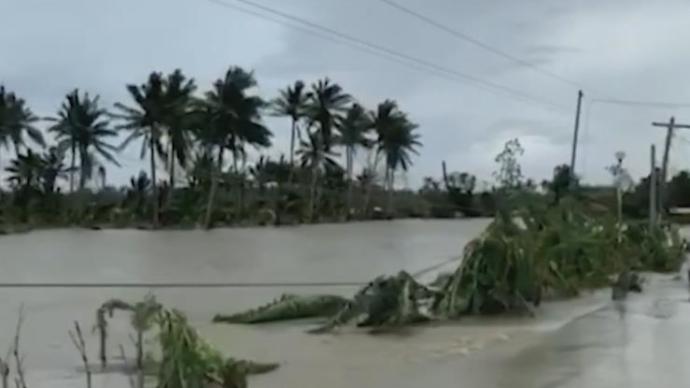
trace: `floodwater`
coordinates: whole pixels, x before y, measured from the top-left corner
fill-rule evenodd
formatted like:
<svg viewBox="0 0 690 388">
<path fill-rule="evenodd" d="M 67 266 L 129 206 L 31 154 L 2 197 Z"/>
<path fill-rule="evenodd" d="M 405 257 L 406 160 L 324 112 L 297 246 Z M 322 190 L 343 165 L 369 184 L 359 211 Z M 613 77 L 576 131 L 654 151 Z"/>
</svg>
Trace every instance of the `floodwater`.
<svg viewBox="0 0 690 388">
<path fill-rule="evenodd" d="M 209 322 L 215 312 L 233 312 L 271 300 L 284 292 L 352 294 L 357 287 L 256 287 L 217 289 L 159 289 L 152 291 L 164 304 L 182 309 L 205 338 L 231 356 L 281 363 L 280 370 L 250 379 L 250 387 L 435 387 L 522 388 L 545 387 L 676 387 L 690 383 L 690 369 L 682 367 L 690 358 L 690 310 L 686 280 L 651 275 L 645 293 L 614 306 L 606 290 L 563 302 L 548 303 L 538 310 L 537 318 L 467 319 L 456 323 L 409 328 L 401 332 L 374 335 L 349 329 L 328 335 L 306 335 L 313 322 L 283 323 L 260 326 L 214 325 Z M 423 275 L 428 280 L 438 271 L 453 269 L 458 264 L 448 260 L 459 255 L 464 244 L 485 228 L 488 220 L 432 221 L 410 220 L 307 226 L 277 229 L 261 228 L 161 232 L 61 230 L 0 237 L 0 282 L 123 282 L 231 282 L 252 283 L 367 282 L 374 274 L 435 269 Z M 29 387 L 73 387 L 84 382 L 78 371 L 81 361 L 66 332 L 77 319 L 84 328 L 92 362 L 96 363 L 96 336 L 90 332 L 96 307 L 107 298 L 116 297 L 136 301 L 150 290 L 132 289 L 0 289 L 0 358 L 12 339 L 18 307 L 23 303 L 25 315 L 21 344 Z M 110 353 L 114 363 L 120 363 L 118 343 L 131 350 L 126 315 L 113 319 Z M 127 378 L 117 373 L 98 373 L 94 379 L 94 387 L 127 387 Z"/>
</svg>

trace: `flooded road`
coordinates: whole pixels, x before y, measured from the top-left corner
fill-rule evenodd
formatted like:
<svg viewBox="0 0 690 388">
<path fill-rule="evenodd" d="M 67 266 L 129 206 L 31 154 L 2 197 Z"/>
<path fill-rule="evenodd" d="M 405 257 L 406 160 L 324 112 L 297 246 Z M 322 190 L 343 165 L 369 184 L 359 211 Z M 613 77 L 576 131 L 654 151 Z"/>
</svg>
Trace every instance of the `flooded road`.
<svg viewBox="0 0 690 388">
<path fill-rule="evenodd" d="M 654 275 L 643 294 L 633 296 L 621 306 L 611 303 L 608 289 L 576 299 L 543 305 L 535 318 L 466 319 L 452 324 L 429 325 L 383 335 L 371 335 L 347 329 L 332 335 L 306 335 L 313 322 L 284 323 L 261 326 L 213 325 L 208 321 L 215 312 L 232 312 L 266 302 L 284 292 L 353 294 L 355 287 L 263 287 L 220 289 L 162 289 L 154 292 L 164 304 L 180 308 L 207 339 L 230 356 L 281 363 L 277 372 L 251 378 L 250 387 L 431 387 L 525 388 L 542 387 L 679 387 L 690 383 L 690 369 L 681 366 L 690 358 L 690 309 L 686 280 Z M 234 229 L 205 232 L 50 231 L 0 238 L 0 281 L 70 282 L 200 282 L 209 281 L 261 282 L 368 281 L 372 274 L 393 273 L 403 269 L 413 272 L 443 263 L 460 252 L 462 245 L 481 231 L 488 221 L 395 221 L 273 229 Z M 12 339 L 18 305 L 24 302 L 26 314 L 23 345 L 30 387 L 73 387 L 84 382 L 77 369 L 81 362 L 66 333 L 76 319 L 87 329 L 94 321 L 94 309 L 108 297 L 138 300 L 149 290 L 119 289 L 0 289 L 0 355 Z M 117 343 L 129 347 L 127 316 L 112 321 L 112 358 L 117 359 Z M 127 379 L 119 374 L 96 374 L 93 387 L 127 387 Z M 96 360 L 96 336 L 90 333 L 87 338 L 92 361 Z M 451 269 L 458 264 L 449 262 L 444 268 Z"/>
</svg>

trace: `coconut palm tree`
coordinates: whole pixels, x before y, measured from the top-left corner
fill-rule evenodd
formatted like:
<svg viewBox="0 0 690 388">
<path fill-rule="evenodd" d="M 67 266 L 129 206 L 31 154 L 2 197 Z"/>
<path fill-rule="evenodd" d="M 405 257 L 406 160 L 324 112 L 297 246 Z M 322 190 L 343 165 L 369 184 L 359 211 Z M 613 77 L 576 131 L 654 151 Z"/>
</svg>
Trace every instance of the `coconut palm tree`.
<svg viewBox="0 0 690 388">
<path fill-rule="evenodd" d="M 153 228 L 157 227 L 159 223 L 159 202 L 156 175 L 156 154 L 165 156 L 161 142 L 166 126 L 166 106 L 167 102 L 165 86 L 165 80 L 161 73 L 152 72 L 146 83 L 138 86 L 133 84 L 127 85 L 127 90 L 137 107 L 130 107 L 121 103 L 116 103 L 115 107 L 122 113 L 114 116 L 125 122 L 117 128 L 132 131 L 119 148 L 123 149 L 134 139 L 142 139 L 141 158 L 145 158 L 148 151 L 150 162 L 150 168 L 153 205 Z"/>
<path fill-rule="evenodd" d="M 69 149 L 71 154 L 70 175 L 70 191 L 74 191 L 74 173 L 76 169 L 76 159 L 79 158 L 79 190 L 83 189 L 86 183 L 93 176 L 94 166 L 101 166 L 98 156 L 118 166 L 118 162 L 112 154 L 117 148 L 109 142 L 110 138 L 116 137 L 117 133 L 110 125 L 107 111 L 99 107 L 98 96 L 91 98 L 87 92 L 80 96 L 78 89 L 68 94 L 59 111 L 57 117 L 51 118 L 56 124 L 50 127 L 49 131 L 54 132 L 58 142 L 58 147 L 62 149 Z"/>
<path fill-rule="evenodd" d="M 55 192 L 55 186 L 58 179 L 67 179 L 71 172 L 70 168 L 66 166 L 64 161 L 65 157 L 65 153 L 64 150 L 56 146 L 52 146 L 42 155 L 42 167 L 41 180 L 43 192 L 47 194 L 51 194 Z"/>
<path fill-rule="evenodd" d="M 205 222 L 206 227 L 211 227 L 213 209 L 220 178 L 224 164 L 224 154 L 226 150 L 230 150 L 235 165 L 237 160 L 244 152 L 244 144 L 256 147 L 270 147 L 272 132 L 261 123 L 261 110 L 266 104 L 260 97 L 249 94 L 256 85 L 256 81 L 253 74 L 238 67 L 231 67 L 226 73 L 224 77 L 215 82 L 211 91 L 207 92 L 200 111 L 205 118 L 203 127 L 198 134 L 202 147 L 211 150 L 217 154 L 217 158 L 208 198 Z"/>
<path fill-rule="evenodd" d="M 319 139 L 327 152 L 332 145 L 333 133 L 338 127 L 345 113 L 352 98 L 350 95 L 343 92 L 341 86 L 333 83 L 327 78 L 312 84 L 312 90 L 307 99 L 307 104 L 305 108 L 305 112 L 309 122 L 309 127 L 317 126 L 317 130 L 321 133 Z"/>
<path fill-rule="evenodd" d="M 33 123 L 37 121 L 37 118 L 25 104 L 24 100 L 18 97 L 13 93 L 5 90 L 4 86 L 0 86 L 0 146 L 8 150 L 11 145 L 17 155 L 20 148 L 26 145 L 25 139 L 25 135 L 34 142 L 41 146 L 45 145 L 42 134 L 39 130 L 34 127 Z"/>
<path fill-rule="evenodd" d="M 144 206 L 147 194 L 151 187 L 151 182 L 145 171 L 140 171 L 138 175 L 130 177 L 130 185 L 126 190 L 125 202 L 130 205 L 133 204 L 133 209 L 135 214 L 138 215 L 142 214 L 142 209 Z"/>
<path fill-rule="evenodd" d="M 9 175 L 6 179 L 10 185 L 27 194 L 32 190 L 39 190 L 40 186 L 42 170 L 43 170 L 43 162 L 39 154 L 35 153 L 31 149 L 27 149 L 25 153 L 19 153 L 15 158 L 10 161 L 10 165 L 4 169 Z"/>
<path fill-rule="evenodd" d="M 172 196 L 175 186 L 175 165 L 178 164 L 184 168 L 186 167 L 191 140 L 191 134 L 192 124 L 191 120 L 193 92 L 197 89 L 193 79 L 187 79 L 181 71 L 178 69 L 168 75 L 165 81 L 165 112 L 162 116 L 165 126 L 166 135 L 168 143 L 167 148 L 170 193 Z"/>
<path fill-rule="evenodd" d="M 311 175 L 311 181 L 309 187 L 309 219 L 314 220 L 317 201 L 317 188 L 318 178 L 321 173 L 325 171 L 327 165 L 338 165 L 334 158 L 338 156 L 334 152 L 323 147 L 323 143 L 320 132 L 308 133 L 308 141 L 301 141 L 301 146 L 297 153 L 300 158 L 301 166 L 309 170 Z"/>
<path fill-rule="evenodd" d="M 366 136 L 371 128 L 371 121 L 364 108 L 358 104 L 353 104 L 348 111 L 339 128 L 340 135 L 338 142 L 345 147 L 347 183 L 348 187 L 347 196 L 347 210 L 349 215 L 352 204 L 353 168 L 354 157 L 358 147 L 369 148 L 372 144 L 372 140 Z"/>
<path fill-rule="evenodd" d="M 295 140 L 298 136 L 299 132 L 299 121 L 304 117 L 306 105 L 311 95 L 305 92 L 305 84 L 300 80 L 295 82 L 293 86 L 287 86 L 286 89 L 280 91 L 280 96 L 272 102 L 274 115 L 290 117 L 292 121 L 290 144 L 290 164 L 294 167 Z"/>
<path fill-rule="evenodd" d="M 386 100 L 378 106 L 377 111 L 372 114 L 372 122 L 377 134 L 377 153 L 384 156 L 385 164 L 385 184 L 388 194 L 388 204 L 387 204 L 389 215 L 392 211 L 392 195 L 394 187 L 395 172 L 400 168 L 406 171 L 412 163 L 411 159 L 413 154 L 418 154 L 417 148 L 422 145 L 419 139 L 419 135 L 413 131 L 419 126 L 409 121 L 406 114 L 400 111 L 397 106 L 397 103 L 391 100 Z"/>
</svg>

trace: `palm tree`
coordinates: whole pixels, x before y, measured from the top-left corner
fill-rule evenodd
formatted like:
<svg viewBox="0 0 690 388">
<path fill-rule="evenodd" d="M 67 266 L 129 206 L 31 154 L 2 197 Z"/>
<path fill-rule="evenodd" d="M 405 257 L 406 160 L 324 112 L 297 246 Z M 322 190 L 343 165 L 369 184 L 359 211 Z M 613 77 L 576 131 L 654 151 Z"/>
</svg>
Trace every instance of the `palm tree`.
<svg viewBox="0 0 690 388">
<path fill-rule="evenodd" d="M 301 146 L 297 153 L 300 158 L 302 167 L 308 169 L 311 174 L 311 179 L 309 195 L 310 200 L 309 205 L 309 218 L 313 221 L 315 216 L 315 212 L 317 201 L 317 188 L 318 178 L 321 172 L 325 171 L 327 165 L 338 165 L 334 158 L 338 155 L 324 148 L 320 132 L 308 133 L 308 141 L 302 141 Z"/>
<path fill-rule="evenodd" d="M 394 187 L 395 172 L 398 168 L 402 168 L 405 172 L 411 164 L 411 154 L 418 154 L 416 148 L 422 145 L 419 139 L 419 135 L 413 131 L 419 126 L 409 121 L 406 114 L 400 111 L 397 106 L 397 103 L 391 100 L 386 100 L 378 106 L 377 111 L 372 114 L 372 122 L 378 136 L 377 141 L 377 153 L 384 156 L 385 164 L 385 184 L 388 194 L 388 204 L 387 204 L 389 215 L 392 211 L 392 195 Z"/>
<path fill-rule="evenodd" d="M 127 85 L 127 89 L 137 107 L 130 107 L 120 103 L 115 104 L 116 108 L 123 113 L 115 116 L 125 121 L 118 128 L 132 131 L 119 148 L 123 149 L 134 139 L 142 138 L 141 156 L 142 160 L 149 152 L 151 178 L 153 194 L 153 228 L 157 227 L 159 223 L 159 206 L 156 173 L 156 153 L 164 155 L 161 139 L 166 123 L 166 98 L 165 81 L 161 73 L 152 72 L 146 83 L 138 86 L 133 84 Z"/>
<path fill-rule="evenodd" d="M 290 164 L 294 167 L 295 140 L 299 132 L 298 122 L 304 117 L 306 105 L 310 95 L 304 91 L 305 85 L 301 80 L 295 82 L 293 86 L 289 86 L 279 92 L 281 95 L 272 102 L 274 111 L 273 114 L 277 116 L 286 116 L 291 118 L 292 122 L 290 144 Z"/>
<path fill-rule="evenodd" d="M 32 190 L 38 190 L 40 186 L 41 176 L 43 168 L 43 162 L 40 156 L 32 151 L 31 149 L 27 149 L 25 153 L 21 153 L 17 154 L 16 158 L 12 159 L 9 166 L 4 170 L 10 174 L 6 179 L 10 185 L 27 194 Z"/>
<path fill-rule="evenodd" d="M 132 176 L 130 179 L 130 186 L 127 190 L 126 199 L 127 202 L 134 202 L 134 211 L 137 215 L 141 214 L 141 209 L 143 205 L 147 193 L 151 186 L 151 181 L 147 175 L 144 171 L 140 171 L 139 176 Z"/>
<path fill-rule="evenodd" d="M 332 84 L 327 77 L 312 85 L 312 91 L 308 96 L 307 103 L 305 111 L 308 118 L 310 127 L 317 125 L 323 147 L 328 151 L 332 144 L 333 133 L 340 123 L 351 99 L 350 95 L 343 92 L 341 87 L 337 84 Z"/>
<path fill-rule="evenodd" d="M 109 138 L 117 137 L 117 132 L 110 128 L 110 123 L 106 118 L 108 114 L 106 110 L 99 107 L 98 101 L 99 97 L 90 98 L 88 92 L 80 96 L 78 89 L 66 95 L 66 100 L 62 105 L 57 117 L 49 119 L 57 123 L 48 129 L 55 134 L 59 149 L 69 149 L 71 154 L 70 173 L 70 191 L 74 191 L 74 174 L 76 170 L 76 160 L 78 155 L 80 165 L 79 170 L 79 189 L 82 190 L 93 175 L 94 166 L 101 166 L 97 158 L 99 156 L 118 166 L 119 164 L 112 153 L 117 148 L 109 143 Z"/>
<path fill-rule="evenodd" d="M 43 192 L 47 194 L 51 194 L 55 192 L 55 186 L 58 179 L 66 179 L 71 172 L 71 169 L 65 165 L 64 161 L 65 155 L 64 150 L 59 147 L 52 146 L 42 155 L 42 167 L 41 180 Z"/>
<path fill-rule="evenodd" d="M 358 104 L 353 104 L 348 111 L 339 129 L 340 134 L 339 143 L 345 147 L 346 167 L 348 189 L 347 194 L 347 206 L 348 216 L 351 209 L 352 195 L 353 169 L 354 156 L 358 147 L 370 147 L 372 142 L 366 135 L 371 128 L 371 121 L 363 107 Z"/>
<path fill-rule="evenodd" d="M 7 150 L 11 145 L 17 155 L 20 148 L 26 145 L 24 135 L 26 135 L 34 142 L 41 146 L 45 145 L 41 132 L 32 125 L 38 119 L 25 104 L 23 99 L 17 98 L 15 94 L 6 90 L 4 86 L 0 86 L 0 147 L 4 146 Z"/>
<path fill-rule="evenodd" d="M 169 159 L 169 182 L 170 192 L 171 196 L 175 187 L 175 166 L 177 163 L 184 168 L 187 162 L 187 157 L 189 152 L 191 128 L 191 121 L 192 95 L 196 89 L 196 86 L 193 79 L 187 79 L 179 69 L 167 76 L 165 84 L 165 113 L 161 116 L 164 122 L 168 142 L 167 151 Z"/>
<path fill-rule="evenodd" d="M 207 228 L 211 226 L 213 209 L 220 178 L 224 164 L 224 153 L 226 149 L 232 153 L 234 164 L 243 153 L 245 144 L 257 147 L 267 147 L 271 144 L 270 139 L 273 133 L 261 123 L 261 109 L 265 106 L 265 102 L 258 96 L 247 94 L 257 85 L 253 74 L 238 67 L 231 67 L 226 73 L 224 78 L 216 81 L 211 91 L 207 92 L 202 108 L 202 115 L 206 117 L 204 126 L 199 132 L 199 138 L 204 148 L 217 152 L 217 158 L 208 198 L 205 224 Z"/>
</svg>

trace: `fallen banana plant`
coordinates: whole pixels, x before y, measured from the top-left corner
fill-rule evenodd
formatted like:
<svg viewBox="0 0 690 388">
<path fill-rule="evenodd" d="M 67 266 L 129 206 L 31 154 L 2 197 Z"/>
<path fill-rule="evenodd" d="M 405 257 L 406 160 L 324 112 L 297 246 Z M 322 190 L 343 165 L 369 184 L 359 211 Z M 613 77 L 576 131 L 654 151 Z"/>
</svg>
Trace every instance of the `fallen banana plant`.
<svg viewBox="0 0 690 388">
<path fill-rule="evenodd" d="M 348 303 L 347 299 L 343 297 L 332 295 L 318 295 L 306 296 L 290 294 L 285 294 L 278 299 L 266 305 L 242 313 L 230 315 L 224 315 L 218 314 L 213 319 L 214 322 L 236 323 L 257 323 L 306 318 L 319 317 L 327 317 L 336 313 Z"/>
<path fill-rule="evenodd" d="M 228 317 L 217 316 L 215 322 L 258 323 L 297 318 L 330 316 L 327 323 L 311 332 L 323 332 L 354 321 L 358 326 L 373 327 L 403 325 L 433 319 L 448 319 L 470 314 L 488 314 L 506 312 L 530 313 L 546 298 L 575 296 L 580 290 L 611 286 L 611 277 L 623 272 L 640 271 L 671 271 L 679 268 L 686 247 L 676 228 L 665 226 L 652 229 L 642 224 L 619 225 L 611 215 L 588 211 L 587 206 L 574 200 L 563 200 L 559 205 L 551 207 L 538 203 L 528 203 L 517 209 L 501 209 L 493 221 L 480 236 L 466 245 L 461 263 L 454 273 L 440 277 L 429 286 L 417 283 L 406 271 L 390 277 L 379 276 L 356 293 L 351 300 L 337 301 L 344 306 L 331 316 L 329 309 L 338 303 L 326 304 L 327 296 L 288 296 L 267 306 Z"/>
<path fill-rule="evenodd" d="M 137 334 L 137 372 L 139 376 L 137 388 L 144 387 L 144 375 L 154 375 L 157 381 L 156 386 L 160 388 L 243 388 L 247 386 L 247 375 L 269 372 L 277 368 L 279 364 L 269 363 L 261 363 L 224 357 L 221 353 L 205 342 L 189 324 L 185 316 L 179 311 L 166 309 L 151 296 L 147 296 L 144 301 L 132 304 L 116 299 L 109 300 L 97 310 L 97 327 L 101 336 L 100 358 L 103 364 L 107 363 L 107 324 L 106 317 L 111 316 L 116 309 L 132 312 L 131 323 Z M 160 359 L 152 359 L 144 364 L 143 357 L 143 333 L 156 329 L 159 348 L 156 353 L 160 355 Z"/>
</svg>

